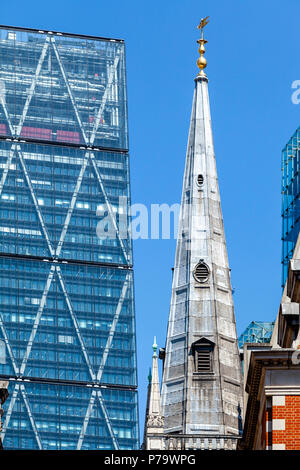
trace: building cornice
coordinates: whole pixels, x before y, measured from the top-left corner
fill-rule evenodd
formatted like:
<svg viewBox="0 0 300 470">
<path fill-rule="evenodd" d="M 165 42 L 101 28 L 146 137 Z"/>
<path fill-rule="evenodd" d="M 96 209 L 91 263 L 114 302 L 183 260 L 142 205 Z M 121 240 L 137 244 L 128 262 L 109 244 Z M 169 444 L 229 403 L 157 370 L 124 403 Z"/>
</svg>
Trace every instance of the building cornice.
<svg viewBox="0 0 300 470">
<path fill-rule="evenodd" d="M 246 391 L 249 395 L 247 405 L 247 409 L 244 426 L 244 434 L 239 446 L 240 449 L 253 450 L 254 441 L 256 433 L 256 429 L 258 422 L 258 416 L 260 408 L 260 393 L 265 375 L 266 369 L 280 370 L 285 369 L 298 369 L 300 372 L 300 364 L 295 364 L 292 357 L 296 350 L 288 348 L 290 349 L 273 349 L 266 351 L 262 350 L 258 351 L 252 351 L 246 385 Z"/>
</svg>

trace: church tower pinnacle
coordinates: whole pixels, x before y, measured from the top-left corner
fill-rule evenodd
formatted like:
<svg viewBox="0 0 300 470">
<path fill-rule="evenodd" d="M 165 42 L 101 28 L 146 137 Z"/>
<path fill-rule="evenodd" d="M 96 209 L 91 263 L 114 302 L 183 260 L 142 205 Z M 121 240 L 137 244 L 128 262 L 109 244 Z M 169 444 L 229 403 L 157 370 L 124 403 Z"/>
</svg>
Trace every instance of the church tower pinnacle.
<svg viewBox="0 0 300 470">
<path fill-rule="evenodd" d="M 156 338 L 155 336 L 153 347 L 152 345 L 153 351 L 152 371 L 149 372 L 148 380 L 149 380 L 145 422 L 144 439 L 142 449 L 163 450 L 163 442 L 160 437 L 164 430 L 164 422 L 161 414 L 160 391 L 159 381 L 158 362 Z"/>
<path fill-rule="evenodd" d="M 164 365 L 161 396 L 162 414 L 164 418 L 164 448 L 204 448 L 235 448 L 240 431 L 240 421 L 242 401 L 241 367 L 239 355 L 229 267 L 220 200 L 220 196 L 213 143 L 208 88 L 208 80 L 204 70 L 206 63 L 204 56 L 206 41 L 203 37 L 203 29 L 208 22 L 208 17 L 200 21 L 201 39 L 198 40 L 200 57 L 196 60 L 200 71 L 195 79 L 195 86 L 187 150 L 173 279 L 171 302 L 164 358 Z"/>
</svg>

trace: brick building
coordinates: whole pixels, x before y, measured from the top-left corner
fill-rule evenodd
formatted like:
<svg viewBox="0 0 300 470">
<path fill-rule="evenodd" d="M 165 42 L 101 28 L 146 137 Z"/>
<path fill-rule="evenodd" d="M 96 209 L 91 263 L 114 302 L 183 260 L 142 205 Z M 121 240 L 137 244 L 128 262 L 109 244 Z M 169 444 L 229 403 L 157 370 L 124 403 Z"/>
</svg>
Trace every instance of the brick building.
<svg viewBox="0 0 300 470">
<path fill-rule="evenodd" d="M 243 436 L 238 449 L 251 450 L 300 450 L 300 339 L 299 318 L 300 296 L 300 236 L 298 239 L 293 258 L 289 264 L 288 275 L 273 333 L 270 343 L 262 344 L 244 344 L 244 429 Z"/>
</svg>

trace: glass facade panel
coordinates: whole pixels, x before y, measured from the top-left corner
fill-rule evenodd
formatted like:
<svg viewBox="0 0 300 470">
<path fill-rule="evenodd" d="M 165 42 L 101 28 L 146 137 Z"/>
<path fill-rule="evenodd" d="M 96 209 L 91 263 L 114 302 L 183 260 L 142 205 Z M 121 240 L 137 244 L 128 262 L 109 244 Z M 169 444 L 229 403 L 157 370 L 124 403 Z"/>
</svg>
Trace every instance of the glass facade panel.
<svg viewBox="0 0 300 470">
<path fill-rule="evenodd" d="M 300 168 L 299 154 L 300 134 L 300 128 L 295 133 L 291 138 L 282 152 L 282 287 L 284 287 L 286 281 L 289 261 L 292 257 L 300 229 L 300 202 L 299 198 L 300 194 L 300 176 L 299 172 Z"/>
<path fill-rule="evenodd" d="M 128 149 L 127 130 L 127 112 L 125 75 L 124 42 L 113 40 L 101 40 L 42 33 L 35 31 L 10 30 L 1 28 L 0 33 L 0 92 L 10 119 L 6 119 L 5 112 L 0 118 L 0 135 L 77 144 L 87 144 L 113 148 Z"/>
<path fill-rule="evenodd" d="M 2 28 L 0 34 L 0 341 L 5 347 L 0 364 L 0 377 L 10 378 L 9 397 L 4 406 L 3 443 L 6 449 L 138 449 L 138 434 L 134 294 L 132 263 L 132 250 L 128 217 L 130 200 L 124 43 L 120 41 Z"/>
<path fill-rule="evenodd" d="M 127 234 L 129 225 L 128 220 L 128 205 L 130 201 L 129 188 L 128 154 L 123 152 L 115 152 L 81 149 L 77 147 L 71 147 L 37 143 L 20 143 L 16 146 L 2 140 L 0 151 L 0 170 L 5 178 L 2 185 L 0 216 L 0 251 L 7 253 L 37 256 L 50 256 L 55 252 L 59 258 L 99 262 L 110 262 L 120 264 L 131 263 L 131 244 Z M 100 238 L 97 234 L 97 225 L 109 210 L 114 213 L 117 227 L 114 238 Z M 122 232 L 122 237 L 118 237 L 118 232 Z"/>
<path fill-rule="evenodd" d="M 137 419 L 137 397 L 136 392 L 123 389 L 95 388 L 81 385 L 39 382 L 26 382 L 10 381 L 14 392 L 9 396 L 6 408 L 10 409 L 10 405 L 14 402 L 10 418 L 10 424 L 5 434 L 5 449 L 12 449 L 75 450 L 79 448 L 84 450 L 126 449 L 137 448 L 138 442 L 135 423 Z M 83 417 L 87 418 L 84 423 Z"/>
</svg>

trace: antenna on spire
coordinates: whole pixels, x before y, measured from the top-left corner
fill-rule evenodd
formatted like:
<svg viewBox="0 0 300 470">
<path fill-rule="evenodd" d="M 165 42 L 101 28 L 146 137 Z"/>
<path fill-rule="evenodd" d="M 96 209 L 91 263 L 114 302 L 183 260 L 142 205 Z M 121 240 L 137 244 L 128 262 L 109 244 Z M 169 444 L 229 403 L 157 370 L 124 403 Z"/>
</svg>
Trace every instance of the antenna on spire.
<svg viewBox="0 0 300 470">
<path fill-rule="evenodd" d="M 201 18 L 200 24 L 199 24 L 197 28 L 201 30 L 201 39 L 197 40 L 198 45 L 199 43 L 199 48 L 198 50 L 200 54 L 200 56 L 197 60 L 197 64 L 200 70 L 200 71 L 197 76 L 198 77 L 206 77 L 206 75 L 204 71 L 204 69 L 207 65 L 207 61 L 205 57 L 204 58 L 205 49 L 204 44 L 208 43 L 207 42 L 203 37 L 203 31 L 204 27 L 208 24 L 209 20 L 208 21 L 209 16 L 208 15 L 205 19 Z"/>
</svg>

